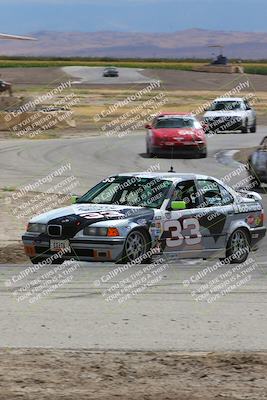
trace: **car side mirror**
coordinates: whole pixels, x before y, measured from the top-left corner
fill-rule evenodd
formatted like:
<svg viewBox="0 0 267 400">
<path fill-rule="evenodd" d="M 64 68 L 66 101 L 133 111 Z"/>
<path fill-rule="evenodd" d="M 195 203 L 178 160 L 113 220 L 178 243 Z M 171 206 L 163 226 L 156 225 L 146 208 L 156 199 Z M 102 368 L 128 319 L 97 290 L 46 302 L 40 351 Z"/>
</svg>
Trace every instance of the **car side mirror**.
<svg viewBox="0 0 267 400">
<path fill-rule="evenodd" d="M 171 204 L 171 209 L 174 210 L 181 210 L 186 209 L 186 202 L 184 201 L 172 201 Z"/>
<path fill-rule="evenodd" d="M 145 128 L 147 129 L 151 129 L 151 125 L 149 124 L 145 124 Z"/>
<path fill-rule="evenodd" d="M 78 199 L 79 199 L 79 196 L 75 195 L 72 195 L 71 198 L 71 204 L 76 204 Z"/>
</svg>

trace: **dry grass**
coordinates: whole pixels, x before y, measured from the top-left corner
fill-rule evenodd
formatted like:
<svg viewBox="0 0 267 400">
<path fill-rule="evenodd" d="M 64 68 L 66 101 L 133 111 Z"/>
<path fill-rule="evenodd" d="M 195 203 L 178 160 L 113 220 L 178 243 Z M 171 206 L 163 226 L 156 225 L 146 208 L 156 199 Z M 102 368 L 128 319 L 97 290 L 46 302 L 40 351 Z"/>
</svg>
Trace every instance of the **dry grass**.
<svg viewBox="0 0 267 400">
<path fill-rule="evenodd" d="M 106 111 L 113 105 L 118 102 L 126 99 L 127 97 L 136 93 L 136 89 L 114 89 L 102 88 L 90 90 L 76 88 L 72 90 L 79 99 L 79 103 L 73 107 L 76 124 L 74 131 L 79 132 L 83 129 L 90 133 L 99 130 L 105 125 L 115 120 L 138 107 L 142 107 L 143 103 L 148 100 L 159 94 L 161 91 L 154 91 L 149 95 L 142 96 L 138 101 L 133 101 L 125 106 L 119 107 L 108 115 L 96 121 L 95 117 L 102 114 L 101 112 Z M 193 112 L 199 107 L 211 101 L 216 97 L 221 95 L 221 91 L 181 91 L 183 90 L 168 91 L 163 89 L 164 96 L 167 100 L 166 104 L 155 109 L 149 113 L 153 114 L 164 111 L 183 112 Z M 267 92 L 257 92 L 257 97 L 255 107 L 259 118 L 267 118 Z M 42 135 L 38 135 L 35 139 L 50 139 L 62 136 L 59 129 L 45 131 Z M 42 89 L 35 86 L 34 91 L 36 95 L 42 95 Z M 18 95 L 25 95 L 24 90 L 20 90 Z M 58 100 L 54 98 L 52 103 L 46 103 L 47 106 L 52 104 Z M 141 111 L 137 111 L 132 114 L 136 115 Z M 144 107 L 144 111 L 147 111 L 147 107 Z M 66 129 L 66 135 L 68 130 L 74 129 Z"/>
</svg>

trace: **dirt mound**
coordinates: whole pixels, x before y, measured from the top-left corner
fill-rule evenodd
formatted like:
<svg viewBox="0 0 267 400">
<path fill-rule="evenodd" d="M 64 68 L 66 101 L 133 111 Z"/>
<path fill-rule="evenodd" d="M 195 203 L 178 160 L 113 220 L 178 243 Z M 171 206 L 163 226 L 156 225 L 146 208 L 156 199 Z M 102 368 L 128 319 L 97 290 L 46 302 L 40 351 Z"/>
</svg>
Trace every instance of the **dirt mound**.
<svg viewBox="0 0 267 400">
<path fill-rule="evenodd" d="M 136 400 L 208 400 L 223 399 L 227 400 L 240 399 L 266 399 L 267 387 L 266 373 L 267 365 L 267 353 L 209 353 L 183 354 L 176 352 L 101 352 L 43 349 L 29 349 L 11 350 L 0 350 L 1 363 L 0 368 L 0 389 L 2 398 L 6 400 L 23 399 L 32 400 L 57 399 L 101 400 L 127 399 Z"/>
</svg>

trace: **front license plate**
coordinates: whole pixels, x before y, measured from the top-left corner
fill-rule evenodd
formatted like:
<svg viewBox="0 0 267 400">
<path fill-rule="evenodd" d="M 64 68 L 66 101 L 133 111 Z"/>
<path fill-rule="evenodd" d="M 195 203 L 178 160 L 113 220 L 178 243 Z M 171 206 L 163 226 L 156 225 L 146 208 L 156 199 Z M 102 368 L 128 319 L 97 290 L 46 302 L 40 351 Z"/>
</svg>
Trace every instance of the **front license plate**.
<svg viewBox="0 0 267 400">
<path fill-rule="evenodd" d="M 70 247 L 69 240 L 56 240 L 52 239 L 51 241 L 50 239 L 50 250 L 53 251 L 59 251 L 67 248 Z"/>
</svg>

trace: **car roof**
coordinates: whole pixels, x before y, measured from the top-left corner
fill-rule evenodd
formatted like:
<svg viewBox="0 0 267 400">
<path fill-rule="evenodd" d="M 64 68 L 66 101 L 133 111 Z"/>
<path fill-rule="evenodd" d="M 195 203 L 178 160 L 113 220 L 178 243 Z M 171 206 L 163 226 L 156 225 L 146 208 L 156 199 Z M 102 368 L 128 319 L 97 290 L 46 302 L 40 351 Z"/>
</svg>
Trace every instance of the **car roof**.
<svg viewBox="0 0 267 400">
<path fill-rule="evenodd" d="M 177 113 L 173 112 L 172 114 L 171 112 L 165 113 L 166 112 L 158 114 L 157 113 L 156 118 L 171 118 L 169 117 L 177 118 L 181 118 L 186 117 L 195 118 L 195 116 L 191 113 Z"/>
<path fill-rule="evenodd" d="M 188 115 L 192 116 L 193 114 L 190 112 L 170 112 L 172 111 L 167 112 L 163 111 L 165 112 L 162 112 L 158 114 L 157 113 L 157 117 L 162 116 L 166 116 L 164 115 L 168 116 L 170 115 L 177 116 L 181 116 Z"/>
<path fill-rule="evenodd" d="M 223 97 L 219 98 L 217 98 L 213 101 L 215 102 L 220 101 L 244 101 L 244 99 L 240 97 Z"/>
<path fill-rule="evenodd" d="M 144 171 L 146 172 L 132 172 L 119 174 L 116 176 L 126 176 L 144 178 L 159 178 L 163 180 L 170 180 L 174 182 L 185 180 L 200 179 L 213 179 L 217 181 L 217 179 L 206 175 L 187 173 L 182 173 L 162 172 L 148 172 Z"/>
</svg>

